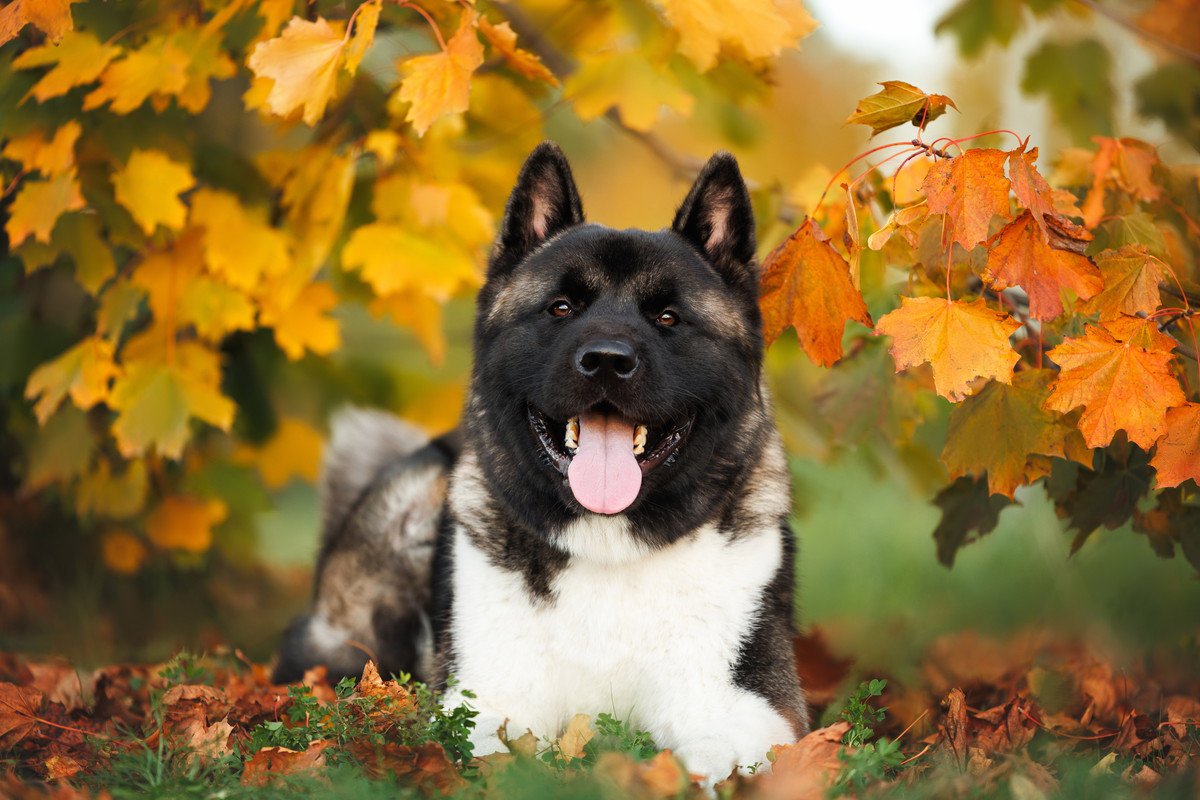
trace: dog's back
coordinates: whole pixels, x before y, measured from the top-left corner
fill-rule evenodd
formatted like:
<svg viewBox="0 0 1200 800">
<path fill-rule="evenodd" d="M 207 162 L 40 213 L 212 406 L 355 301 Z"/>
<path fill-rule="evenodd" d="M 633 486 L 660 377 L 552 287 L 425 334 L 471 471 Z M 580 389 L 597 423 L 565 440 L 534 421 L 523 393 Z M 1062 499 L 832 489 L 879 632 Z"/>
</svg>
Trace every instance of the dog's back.
<svg viewBox="0 0 1200 800">
<path fill-rule="evenodd" d="M 438 531 L 442 522 L 447 481 L 458 452 L 456 433 L 431 440 L 419 429 L 383 411 L 348 408 L 337 413 L 331 423 L 331 438 L 325 453 L 319 487 L 323 526 L 311 612 L 295 620 L 285 633 L 274 675 L 276 682 L 298 681 L 309 668 L 323 664 L 333 679 L 360 674 L 367 659 L 375 660 L 383 674 L 407 672 L 423 678 L 430 675 L 430 574 Z"/>
</svg>

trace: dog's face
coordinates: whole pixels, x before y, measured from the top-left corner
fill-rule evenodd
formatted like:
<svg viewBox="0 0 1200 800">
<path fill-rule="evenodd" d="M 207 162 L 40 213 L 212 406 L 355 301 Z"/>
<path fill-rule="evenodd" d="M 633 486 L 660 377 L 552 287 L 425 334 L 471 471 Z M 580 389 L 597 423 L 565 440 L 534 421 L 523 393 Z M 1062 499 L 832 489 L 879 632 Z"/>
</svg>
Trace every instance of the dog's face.
<svg viewBox="0 0 1200 800">
<path fill-rule="evenodd" d="M 467 426 L 491 489 L 533 530 L 549 530 L 584 514 L 627 515 L 632 526 L 666 542 L 705 519 L 761 445 L 762 404 L 758 386 L 762 353 L 752 215 L 747 191 L 735 161 L 728 154 L 715 155 L 699 176 L 669 230 L 617 230 L 586 223 L 566 159 L 555 145 L 544 144 L 530 156 L 514 189 L 478 305 L 474 372 Z"/>
</svg>

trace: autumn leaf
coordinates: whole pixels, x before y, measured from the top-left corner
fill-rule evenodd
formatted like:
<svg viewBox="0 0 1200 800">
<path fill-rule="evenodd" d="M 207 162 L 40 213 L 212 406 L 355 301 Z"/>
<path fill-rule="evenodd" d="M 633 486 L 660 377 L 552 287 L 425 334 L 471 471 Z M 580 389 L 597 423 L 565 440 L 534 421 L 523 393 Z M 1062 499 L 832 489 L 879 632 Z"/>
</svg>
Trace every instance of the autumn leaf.
<svg viewBox="0 0 1200 800">
<path fill-rule="evenodd" d="M 36 401 L 34 410 L 39 422 L 44 424 L 67 396 L 81 409 L 86 410 L 108 398 L 112 380 L 121 374 L 121 370 L 114 362 L 114 346 L 112 342 L 99 337 L 88 337 L 56 358 L 38 367 L 30 376 L 25 389 L 25 398 Z"/>
<path fill-rule="evenodd" d="M 291 264 L 288 237 L 268 222 L 266 214 L 256 209 L 246 209 L 232 193 L 201 187 L 190 198 L 190 223 L 203 229 L 204 260 L 210 270 L 232 286 L 250 293 L 259 288 L 264 279 L 278 276 L 286 272 Z"/>
<path fill-rule="evenodd" d="M 559 83 L 558 79 L 542 62 L 539 56 L 517 46 L 517 36 L 508 22 L 494 24 L 485 17 L 481 16 L 478 21 L 480 31 L 495 50 L 515 72 L 530 80 L 541 81 L 557 87 Z"/>
<path fill-rule="evenodd" d="M 1051 466 L 1050 457 L 1068 458 L 1090 467 L 1091 455 L 1075 425 L 1061 414 L 1043 408 L 1050 393 L 1053 374 L 1048 370 L 1028 370 L 1017 373 L 1010 384 L 993 381 L 951 411 L 946 444 L 941 455 L 952 480 L 963 475 L 981 477 L 985 472 L 990 493 L 1013 497 L 1017 487 L 1028 484 L 1048 474 Z"/>
<path fill-rule="evenodd" d="M 850 727 L 847 722 L 838 722 L 831 726 L 814 730 L 794 744 L 783 744 L 773 747 L 770 756 L 773 768 L 763 779 L 756 795 L 766 800 L 821 800 L 826 797 L 844 762 L 837 755 L 845 749 L 843 739 Z"/>
<path fill-rule="evenodd" d="M 577 71 L 568 78 L 564 88 L 564 95 L 573 101 L 576 114 L 585 121 L 599 117 L 614 107 L 623 123 L 634 130 L 645 132 L 651 130 L 657 122 L 664 107 L 670 108 L 685 116 L 690 115 L 695 101 L 666 67 L 652 61 L 641 52 L 619 52 L 585 58 Z"/>
<path fill-rule="evenodd" d="M 206 499 L 183 495 L 171 495 L 166 497 L 154 508 L 146 519 L 145 528 L 150 541 L 160 548 L 195 553 L 205 553 L 212 545 L 213 527 L 226 519 L 228 512 L 227 506 L 222 500 Z"/>
<path fill-rule="evenodd" d="M 350 41 L 346 48 L 346 59 L 345 66 L 350 75 L 355 75 L 367 50 L 373 42 L 382 7 L 382 0 L 369 0 L 357 8 L 354 14 L 354 27 Z"/>
<path fill-rule="evenodd" d="M 129 461 L 119 473 L 114 474 L 107 459 L 99 459 L 91 471 L 81 479 L 75 495 L 75 511 L 80 517 L 101 516 L 113 519 L 129 519 L 137 515 L 145 506 L 149 490 L 149 479 L 145 462 L 140 459 Z"/>
<path fill-rule="evenodd" d="M 712 68 L 723 45 L 751 59 L 760 59 L 778 55 L 783 49 L 793 47 L 816 28 L 817 24 L 798 0 L 729 0 L 722 2 L 707 0 L 657 0 L 668 22 L 679 32 L 681 53 L 692 60 L 702 72 Z"/>
<path fill-rule="evenodd" d="M 12 201 L 9 211 L 9 218 L 6 228 L 10 246 L 15 247 L 32 236 L 35 241 L 49 242 L 56 223 L 62 214 L 83 209 L 86 205 L 73 170 L 46 180 L 27 180 L 22 182 L 20 190 Z"/>
<path fill-rule="evenodd" d="M 165 100 L 182 92 L 188 84 L 189 53 L 178 45 L 171 34 L 156 34 L 138 49 L 126 53 L 124 57 L 109 64 L 100 76 L 100 85 L 84 98 L 83 109 L 89 112 L 108 104 L 109 110 L 117 114 L 128 114 L 141 106 L 151 96 L 161 96 Z"/>
<path fill-rule="evenodd" d="M 233 287 L 207 276 L 200 276 L 186 282 L 179 298 L 178 311 L 178 322 L 185 324 L 191 324 L 200 338 L 214 342 L 218 342 L 231 332 L 252 329 L 255 325 L 255 306 L 249 297 Z"/>
<path fill-rule="evenodd" d="M 1065 413 L 1081 406 L 1085 409 L 1078 425 L 1089 447 L 1106 447 L 1119 430 L 1124 430 L 1130 441 L 1147 450 L 1166 432 L 1166 410 L 1184 404 L 1186 399 L 1170 367 L 1175 340 L 1157 330 L 1154 321 L 1123 316 L 1097 325 L 1087 325 L 1083 337 L 1069 338 L 1046 354 L 1062 368 L 1045 407 Z"/>
<path fill-rule="evenodd" d="M 980 148 L 968 150 L 957 157 L 938 161 L 930 170 L 923 184 L 930 212 L 946 215 L 948 241 L 958 243 L 969 251 L 987 238 L 989 225 L 994 216 L 1009 217 L 1009 181 L 1004 175 L 1003 165 L 1007 156 L 1002 150 Z"/>
<path fill-rule="evenodd" d="M 483 63 L 484 49 L 475 31 L 476 11 L 468 8 L 462 12 L 458 29 L 440 52 L 406 59 L 399 64 L 404 77 L 396 95 L 401 102 L 410 103 L 405 119 L 412 124 L 418 136 L 422 136 L 437 119 L 447 114 L 465 112 L 468 107 L 471 74 Z"/>
<path fill-rule="evenodd" d="M 592 728 L 590 717 L 586 714 L 576 714 L 570 719 L 561 735 L 556 741 L 556 756 L 559 760 L 566 761 L 583 758 L 585 745 L 595 736 L 595 732 Z"/>
<path fill-rule="evenodd" d="M 1052 247 L 1030 211 L 1026 211 L 998 233 L 990 243 L 986 267 L 980 277 L 996 291 L 1020 285 L 1029 296 L 1029 316 L 1042 321 L 1056 318 L 1063 312 L 1062 293 L 1066 288 L 1085 301 L 1103 290 L 1104 282 L 1100 272 L 1088 257 L 1071 251 Z"/>
<path fill-rule="evenodd" d="M 436 300 L 416 288 L 374 298 L 368 307 L 371 314 L 376 317 L 386 316 L 398 325 L 409 328 L 414 334 L 434 366 L 439 367 L 443 365 L 447 346 L 442 326 L 442 305 Z"/>
<path fill-rule="evenodd" d="M 233 456 L 235 462 L 254 466 L 259 471 L 265 485 L 270 489 L 280 489 L 296 477 L 310 483 L 315 483 L 319 470 L 324 438 L 321 433 L 302 420 L 294 417 L 285 417 L 280 420 L 275 433 L 261 446 L 242 444 L 235 449 Z"/>
<path fill-rule="evenodd" d="M 1021 325 L 1008 316 L 988 309 L 982 297 L 972 302 L 950 301 L 935 297 L 902 298 L 900 308 L 886 315 L 877 322 L 875 333 L 894 338 L 890 349 L 898 372 L 922 363 L 931 363 L 936 393 L 956 403 L 971 394 L 972 383 L 978 378 L 989 378 L 1002 383 L 1010 383 L 1019 355 L 1010 347 L 1009 338 Z"/>
<path fill-rule="evenodd" d="M 429 794 L 436 793 L 443 796 L 451 795 L 466 787 L 467 783 L 458 773 L 441 744 L 430 740 L 414 746 L 390 742 L 376 743 L 369 740 L 355 740 L 350 747 L 350 751 L 362 764 L 367 775 L 376 778 L 402 779 Z"/>
<path fill-rule="evenodd" d="M 119 528 L 109 530 L 102 534 L 100 544 L 101 560 L 108 569 L 120 575 L 135 575 L 147 561 L 148 553 L 145 543 L 128 530 Z"/>
<path fill-rule="evenodd" d="M 137 149 L 133 151 L 124 167 L 114 174 L 113 181 L 116 200 L 128 210 L 146 235 L 152 234 L 160 224 L 169 229 L 176 230 L 182 227 L 186 219 L 187 208 L 177 196 L 194 186 L 195 180 L 187 166 L 174 161 L 161 151 Z"/>
<path fill-rule="evenodd" d="M 21 163 L 27 171 L 38 171 L 48 178 L 71 171 L 75 165 L 75 146 L 82 132 L 82 127 L 77 121 L 71 120 L 59 127 L 48 141 L 40 131 L 34 131 L 23 136 L 11 138 L 3 149 L 3 156 Z"/>
<path fill-rule="evenodd" d="M 1082 207 L 1085 226 L 1095 228 L 1105 215 L 1105 200 L 1110 186 L 1116 186 L 1144 201 L 1151 202 L 1158 199 L 1162 191 L 1153 178 L 1153 168 L 1159 161 L 1156 150 L 1149 144 L 1135 139 L 1127 138 L 1116 139 L 1105 137 L 1092 137 L 1099 146 L 1091 162 L 1092 183 Z"/>
<path fill-rule="evenodd" d="M 1054 191 L 1035 165 L 1038 155 L 1038 148 L 1026 151 L 1027 140 L 1017 148 L 1007 153 L 1008 172 L 1012 190 L 1018 201 L 1027 208 L 1044 232 L 1046 227 L 1044 216 L 1056 213 L 1056 205 Z"/>
<path fill-rule="evenodd" d="M 332 27 L 328 21 L 320 17 L 315 21 L 309 21 L 297 16 L 292 18 L 280 36 L 257 44 L 246 64 L 259 78 L 270 78 L 273 82 L 265 103 L 272 113 L 285 118 L 300 108 L 305 123 L 311 126 L 320 120 L 336 89 L 337 78 L 344 47 L 344 35 Z"/>
<path fill-rule="evenodd" d="M 80 0 L 13 0 L 0 10 L 0 46 L 17 36 L 26 24 L 32 24 L 43 32 L 51 42 L 58 43 L 68 31 L 73 30 L 73 22 L 70 9 L 71 4 Z"/>
<path fill-rule="evenodd" d="M 33 86 L 27 93 L 41 103 L 52 98 L 62 96 L 74 87 L 92 83 L 102 74 L 110 62 L 122 52 L 120 47 L 103 43 L 89 31 L 72 31 L 67 33 L 57 45 L 49 43 L 22 52 L 13 60 L 12 65 L 15 69 L 24 70 L 53 65 Z"/>
<path fill-rule="evenodd" d="M 43 700 L 42 692 L 32 687 L 20 686 L 5 682 L 0 682 L 0 747 L 7 751 L 37 730 L 37 716 Z"/>
<path fill-rule="evenodd" d="M 268 294 L 262 299 L 260 319 L 262 325 L 273 328 L 276 342 L 291 360 L 301 359 L 307 351 L 325 356 L 337 349 L 342 342 L 339 322 L 326 313 L 337 305 L 337 294 L 328 283 L 319 282 L 305 285 L 297 296 L 285 304 Z"/>
<path fill-rule="evenodd" d="M 245 763 L 241 781 L 244 786 L 267 786 L 279 775 L 296 775 L 318 771 L 325 766 L 326 759 L 324 751 L 336 743 L 331 740 L 317 740 L 309 743 L 305 750 L 297 751 L 282 747 L 268 747 L 258 750 Z"/>
<path fill-rule="evenodd" d="M 1189 403 L 1168 410 L 1166 416 L 1166 433 L 1158 442 L 1155 453 L 1150 463 L 1157 473 L 1157 486 L 1162 487 L 1175 487 L 1190 479 L 1200 486 L 1200 403 Z"/>
<path fill-rule="evenodd" d="M 385 296 L 411 289 L 419 290 L 434 298 L 446 300 L 461 287 L 471 285 L 477 280 L 476 269 L 473 260 L 458 248 L 389 223 L 376 222 L 356 229 L 342 252 L 342 262 L 348 268 L 357 268 L 379 296 Z"/>
<path fill-rule="evenodd" d="M 910 84 L 900 81 L 886 81 L 881 83 L 882 90 L 859 101 L 853 114 L 848 117 L 844 124 L 863 124 L 872 128 L 872 136 L 909 122 L 920 127 L 944 114 L 948 107 L 957 108 L 951 99 L 943 95 L 930 95 Z"/>
<path fill-rule="evenodd" d="M 189 435 L 189 420 L 197 418 L 226 431 L 232 423 L 235 407 L 220 391 L 220 360 L 214 352 L 192 342 L 178 344 L 174 360 L 168 363 L 149 357 L 144 358 L 130 357 L 128 344 L 126 348 L 125 374 L 113 385 L 109 403 L 119 413 L 112 429 L 120 452 L 128 457 L 152 450 L 170 458 L 179 458 Z"/>
<path fill-rule="evenodd" d="M 1101 292 L 1079 307 L 1082 313 L 1099 313 L 1102 321 L 1125 315 L 1133 316 L 1142 313 L 1149 314 L 1157 310 L 1161 304 L 1159 284 L 1169 278 L 1171 272 L 1162 261 L 1150 254 L 1143 244 L 1126 244 L 1116 250 L 1105 250 L 1096 256 L 1096 263 L 1103 277 L 1104 287 Z"/>
<path fill-rule="evenodd" d="M 787 327 L 793 326 L 806 353 L 813 362 L 821 366 L 830 366 L 841 358 L 844 327 L 847 320 L 853 320 L 870 328 L 872 321 L 861 295 L 852 283 L 847 262 L 826 240 L 814 221 L 807 220 L 765 258 L 760 294 L 764 339 L 768 345 L 779 337 Z"/>
</svg>

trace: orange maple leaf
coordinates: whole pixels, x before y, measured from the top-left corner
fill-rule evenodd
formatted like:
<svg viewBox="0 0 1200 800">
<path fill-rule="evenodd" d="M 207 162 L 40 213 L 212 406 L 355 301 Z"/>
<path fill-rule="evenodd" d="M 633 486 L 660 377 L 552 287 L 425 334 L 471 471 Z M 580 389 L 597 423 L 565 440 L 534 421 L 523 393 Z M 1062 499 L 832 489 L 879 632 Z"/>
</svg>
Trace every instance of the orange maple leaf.
<svg viewBox="0 0 1200 800">
<path fill-rule="evenodd" d="M 1079 425 L 1089 447 L 1106 447 L 1119 430 L 1125 430 L 1129 440 L 1147 450 L 1166 432 L 1166 410 L 1187 400 L 1170 368 L 1176 341 L 1159 331 L 1152 320 L 1122 316 L 1117 319 L 1086 327 L 1084 337 L 1068 338 L 1046 355 L 1063 368 L 1046 403 L 1047 408 L 1066 413 L 1079 406 L 1085 407 Z"/>
<path fill-rule="evenodd" d="M 1105 287 L 1100 272 L 1090 259 L 1073 251 L 1052 247 L 1035 221 L 1032 211 L 1026 211 L 997 234 L 990 244 L 986 267 L 982 274 L 983 280 L 998 291 L 1019 284 L 1029 295 L 1029 315 L 1040 320 L 1051 320 L 1063 312 L 1061 291 L 1068 288 L 1082 299 L 1090 299 Z"/>
<path fill-rule="evenodd" d="M 1127 244 L 1116 250 L 1106 250 L 1097 255 L 1096 261 L 1104 280 L 1104 290 L 1079 307 L 1081 312 L 1088 313 L 1100 313 L 1101 320 L 1126 315 L 1148 314 L 1158 309 L 1161 303 L 1159 284 L 1169 276 L 1169 270 L 1163 262 L 1150 254 L 1142 244 Z"/>
<path fill-rule="evenodd" d="M 1009 337 L 1020 327 L 1019 323 L 1006 315 L 988 309 L 982 298 L 969 303 L 936 297 L 901 298 L 902 305 L 879 320 L 874 333 L 893 337 L 891 352 L 898 372 L 925 362 L 931 363 L 936 392 L 955 403 L 971 394 L 972 382 L 977 378 L 989 378 L 1005 383 L 1011 382 L 1014 367 L 1020 357 L 1010 346 Z"/>
<path fill-rule="evenodd" d="M 842 357 L 842 338 L 846 321 L 853 320 L 869 327 L 872 321 L 860 293 L 851 283 L 848 263 L 829 243 L 815 222 L 808 219 L 768 255 L 764 263 L 760 297 L 765 339 L 768 344 L 777 339 L 788 326 L 794 326 L 802 346 L 811 360 L 820 366 L 830 366 Z"/>
<path fill-rule="evenodd" d="M 516 46 L 517 34 L 512 30 L 509 22 L 494 24 L 482 16 L 478 20 L 479 28 L 492 46 L 512 69 L 527 79 L 543 81 L 556 87 L 560 84 L 558 79 L 536 54 Z"/>
<path fill-rule="evenodd" d="M 1131 138 L 1116 139 L 1104 137 L 1092 137 L 1099 147 L 1091 165 L 1093 181 L 1082 207 L 1085 226 L 1095 228 L 1104 216 L 1105 210 L 1104 200 L 1108 185 L 1115 183 L 1118 187 L 1144 201 L 1155 201 L 1161 194 L 1161 189 L 1154 183 L 1152 173 L 1154 165 L 1159 161 L 1155 148 L 1147 143 Z"/>
<path fill-rule="evenodd" d="M 1054 190 L 1037 169 L 1034 163 L 1038 156 L 1038 148 L 1026 151 L 1027 140 L 1018 148 L 1007 153 L 1008 171 L 1012 190 L 1018 201 L 1027 208 L 1042 229 L 1045 230 L 1044 216 L 1056 212 Z"/>
<path fill-rule="evenodd" d="M 1160 488 L 1177 486 L 1190 479 L 1200 485 L 1200 403 L 1190 403 L 1186 405 L 1169 409 L 1166 416 L 1166 434 L 1158 443 L 1155 454 L 1150 463 L 1157 472 L 1157 483 Z"/>
<path fill-rule="evenodd" d="M 945 214 L 950 241 L 960 243 L 966 250 L 970 250 L 987 238 L 989 224 L 993 216 L 1009 217 L 1009 181 L 1004 174 L 1004 164 L 1007 154 L 997 149 L 982 148 L 969 150 L 959 156 L 938 162 L 930 169 L 923 186 L 931 213 Z"/>
</svg>

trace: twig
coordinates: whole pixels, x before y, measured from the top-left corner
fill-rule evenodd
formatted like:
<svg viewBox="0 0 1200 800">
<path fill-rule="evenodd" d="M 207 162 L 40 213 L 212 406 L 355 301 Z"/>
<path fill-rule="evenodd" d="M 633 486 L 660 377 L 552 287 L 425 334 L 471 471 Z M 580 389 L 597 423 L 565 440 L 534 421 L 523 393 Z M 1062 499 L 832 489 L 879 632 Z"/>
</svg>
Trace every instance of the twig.
<svg viewBox="0 0 1200 800">
<path fill-rule="evenodd" d="M 929 709 L 926 709 L 915 719 L 898 735 L 892 740 L 897 742 L 901 739 L 918 723 L 929 713 Z"/>
<path fill-rule="evenodd" d="M 926 745 L 923 749 L 914 755 L 900 762 L 899 767 L 903 767 L 923 756 L 931 750 L 931 745 Z"/>
</svg>

